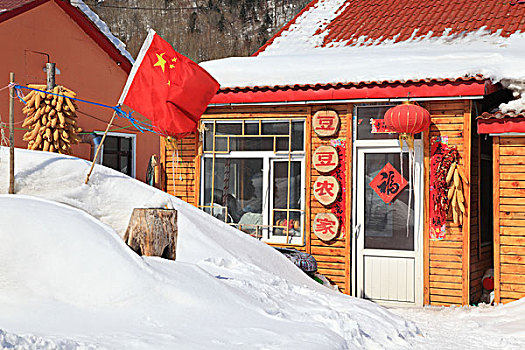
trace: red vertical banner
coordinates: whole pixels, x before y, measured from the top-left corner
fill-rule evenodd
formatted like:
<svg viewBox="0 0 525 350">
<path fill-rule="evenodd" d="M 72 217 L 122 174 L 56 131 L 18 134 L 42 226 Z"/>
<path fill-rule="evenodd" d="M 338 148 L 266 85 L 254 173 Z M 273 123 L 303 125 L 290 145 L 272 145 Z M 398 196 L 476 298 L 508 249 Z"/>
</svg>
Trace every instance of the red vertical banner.
<svg viewBox="0 0 525 350">
<path fill-rule="evenodd" d="M 338 155 L 339 159 L 339 163 L 331 175 L 336 178 L 340 185 L 340 195 L 336 201 L 331 205 L 331 212 L 336 215 L 340 223 L 341 238 L 345 238 L 346 212 L 345 200 L 346 196 L 346 140 L 342 139 L 334 139 L 330 141 L 331 145 L 336 148 Z"/>
<path fill-rule="evenodd" d="M 430 239 L 440 240 L 444 238 L 446 234 L 446 229 L 447 213 L 443 209 L 440 200 L 443 192 L 437 187 L 440 182 L 437 177 L 439 167 L 442 162 L 444 154 L 448 152 L 448 137 L 435 137 L 431 139 L 430 166 L 430 214 L 429 212 L 430 220 Z"/>
</svg>

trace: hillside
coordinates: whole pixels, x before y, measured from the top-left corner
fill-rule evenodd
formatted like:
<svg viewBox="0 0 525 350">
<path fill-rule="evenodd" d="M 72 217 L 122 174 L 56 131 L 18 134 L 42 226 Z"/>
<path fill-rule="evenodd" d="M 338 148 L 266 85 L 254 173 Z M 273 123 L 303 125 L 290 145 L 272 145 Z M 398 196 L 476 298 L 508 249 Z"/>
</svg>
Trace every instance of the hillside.
<svg viewBox="0 0 525 350">
<path fill-rule="evenodd" d="M 125 43 L 132 56 L 136 57 L 149 27 L 154 29 L 178 51 L 198 62 L 231 56 L 247 56 L 253 53 L 288 21 L 294 17 L 310 0 L 85 0 L 84 2 L 104 20 L 116 36 Z"/>
</svg>

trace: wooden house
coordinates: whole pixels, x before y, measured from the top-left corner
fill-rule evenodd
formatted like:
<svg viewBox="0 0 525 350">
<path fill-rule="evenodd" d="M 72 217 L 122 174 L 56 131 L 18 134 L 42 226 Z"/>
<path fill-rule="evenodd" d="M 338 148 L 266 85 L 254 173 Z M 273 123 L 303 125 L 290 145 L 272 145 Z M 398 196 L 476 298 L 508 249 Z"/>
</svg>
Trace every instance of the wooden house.
<svg viewBox="0 0 525 350">
<path fill-rule="evenodd" d="M 116 104 L 132 66 L 133 59 L 125 49 L 125 45 L 112 35 L 106 25 L 82 1 L 46 0 L 0 0 L 0 42 L 2 46 L 2 54 L 0 58 L 0 76 L 3 82 L 0 87 L 8 86 L 10 72 L 14 72 L 16 84 L 46 84 L 46 74 L 44 70 L 47 62 L 56 63 L 57 70 L 56 83 L 64 86 L 76 92 L 79 98 L 112 106 Z M 102 163 L 144 181 L 150 157 L 160 151 L 159 137 L 155 134 L 138 132 L 126 121 L 117 119 L 102 152 Z M 112 115 L 113 110 L 83 103 L 78 103 L 78 125 L 83 129 L 85 142 L 74 146 L 73 155 L 87 159 L 93 159 L 94 140 L 89 134 L 103 132 Z M 16 102 L 15 107 L 15 147 L 26 148 L 28 144 L 21 139 L 25 131 L 20 125 L 24 117 L 21 111 L 23 104 Z M 4 92 L 0 97 L 0 115 L 4 123 L 8 122 L 8 105 L 9 94 Z M 4 129 L 6 136 L 8 131 Z"/>
<path fill-rule="evenodd" d="M 498 111 L 492 113 L 486 112 L 478 118 L 478 132 L 492 140 L 493 188 L 493 212 L 495 301 L 504 303 L 524 297 L 525 293 L 525 186 L 524 178 L 525 157 L 525 115 L 523 111 L 513 111 L 505 113 Z"/>
<path fill-rule="evenodd" d="M 499 224 L 520 218 L 518 202 L 492 202 L 492 180 L 497 189 L 498 177 L 491 172 L 497 160 L 496 148 L 508 145 L 510 141 L 496 138 L 493 157 L 492 139 L 478 135 L 476 118 L 514 97 L 484 67 L 494 63 L 494 68 L 506 63 L 491 61 L 494 51 L 503 56 L 518 45 L 490 45 L 490 41 L 517 40 L 512 34 L 524 29 L 525 3 L 489 0 L 482 2 L 462 1 L 446 2 L 405 0 L 392 2 L 373 0 L 314 0 L 251 57 L 223 59 L 200 64 L 221 82 L 221 88 L 202 117 L 203 132 L 180 140 L 163 140 L 161 146 L 165 174 L 164 189 L 271 245 L 292 247 L 314 255 L 319 271 L 337 285 L 343 293 L 389 305 L 466 305 L 479 302 L 483 293 L 481 279 L 488 269 L 496 267 L 496 284 L 501 283 L 501 302 L 525 296 L 522 277 L 515 278 L 509 294 L 503 294 L 506 273 L 521 273 L 522 259 L 514 256 L 500 270 L 494 265 L 509 250 L 502 243 L 518 246 L 514 252 L 525 250 L 518 219 L 514 229 L 501 230 L 510 236 L 499 236 Z M 407 100 L 426 109 L 430 113 L 431 126 L 415 137 L 413 154 L 405 145 L 401 153 L 397 134 L 389 132 L 383 119 L 387 110 Z M 465 210 L 455 217 L 439 211 L 440 194 L 436 187 L 441 152 L 457 150 L 457 164 L 464 174 L 461 187 Z M 504 188 L 509 197 L 519 197 L 519 188 Z M 522 186 L 517 175 L 509 186 Z M 493 209 L 505 216 L 491 218 Z M 522 171 L 514 165 L 507 171 Z"/>
</svg>

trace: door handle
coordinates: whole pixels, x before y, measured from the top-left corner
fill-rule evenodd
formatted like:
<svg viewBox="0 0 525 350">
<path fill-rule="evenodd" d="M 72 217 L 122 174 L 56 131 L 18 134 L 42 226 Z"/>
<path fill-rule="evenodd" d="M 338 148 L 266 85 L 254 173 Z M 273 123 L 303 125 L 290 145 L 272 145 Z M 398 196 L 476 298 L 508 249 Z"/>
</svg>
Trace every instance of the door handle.
<svg viewBox="0 0 525 350">
<path fill-rule="evenodd" d="M 354 229 L 354 235 L 356 239 L 359 237 L 361 225 L 359 222 L 359 225 L 358 223 Z"/>
</svg>

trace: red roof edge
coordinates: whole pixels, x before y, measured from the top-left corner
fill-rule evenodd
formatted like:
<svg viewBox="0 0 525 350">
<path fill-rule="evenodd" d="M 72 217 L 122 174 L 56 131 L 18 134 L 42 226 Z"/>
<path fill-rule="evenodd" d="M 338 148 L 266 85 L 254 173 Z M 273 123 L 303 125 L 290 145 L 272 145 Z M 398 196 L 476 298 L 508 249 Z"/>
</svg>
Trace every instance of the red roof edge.
<svg viewBox="0 0 525 350">
<path fill-rule="evenodd" d="M 486 95 L 486 81 L 473 78 L 469 80 L 418 82 L 401 82 L 377 84 L 367 84 L 336 86 L 292 86 L 276 89 L 229 91 L 216 94 L 210 104 L 265 103 L 271 103 L 317 101 L 330 101 L 360 99 L 384 99 L 405 98 L 409 96 L 413 98 L 480 96 Z"/>
<path fill-rule="evenodd" d="M 514 133 L 525 133 L 525 118 L 521 117 L 516 118 L 486 119 L 477 119 L 477 126 L 478 134 L 491 134 Z"/>
<path fill-rule="evenodd" d="M 265 50 L 268 46 L 272 44 L 274 40 L 278 37 L 294 23 L 297 19 L 299 17 L 306 11 L 311 8 L 314 4 L 318 2 L 320 0 L 313 0 L 308 4 L 291 20 L 284 26 L 271 38 L 264 44 L 253 54 L 250 56 L 256 56 Z"/>
<path fill-rule="evenodd" d="M 32 2 L 31 2 L 19 7 L 7 11 L 0 14 L 0 23 L 16 16 L 29 10 L 41 5 L 42 4 L 51 0 L 36 0 Z"/>
<path fill-rule="evenodd" d="M 120 52 L 113 44 L 100 30 L 95 24 L 91 22 L 81 10 L 71 5 L 69 1 L 55 0 L 55 2 L 88 34 L 88 36 L 92 38 L 126 73 L 130 73 L 132 65 L 130 61 L 123 55 Z"/>
</svg>

